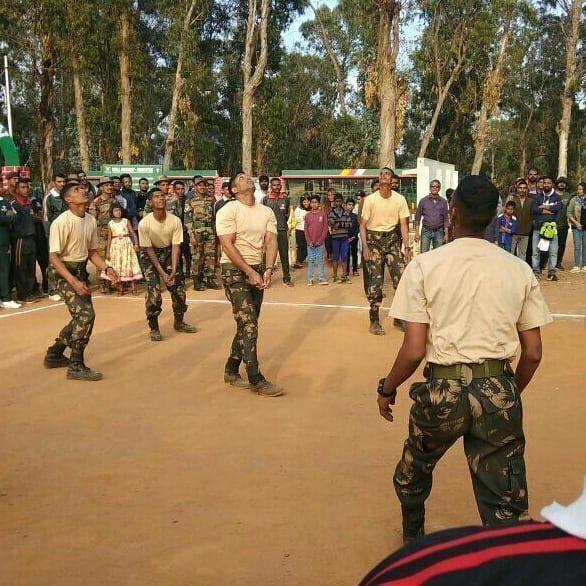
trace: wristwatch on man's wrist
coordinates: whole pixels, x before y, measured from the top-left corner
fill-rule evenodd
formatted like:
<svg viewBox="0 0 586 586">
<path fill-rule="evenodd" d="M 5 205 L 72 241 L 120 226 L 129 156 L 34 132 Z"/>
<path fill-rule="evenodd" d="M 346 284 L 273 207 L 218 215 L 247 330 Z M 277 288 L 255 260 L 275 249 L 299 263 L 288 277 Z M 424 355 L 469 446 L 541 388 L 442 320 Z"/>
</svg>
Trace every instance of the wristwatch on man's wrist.
<svg viewBox="0 0 586 586">
<path fill-rule="evenodd" d="M 387 378 L 381 378 L 379 381 L 378 385 L 377 390 L 378 395 L 384 398 L 391 398 L 396 395 L 397 390 L 395 389 L 389 393 L 384 392 L 384 387 L 386 379 Z"/>
</svg>

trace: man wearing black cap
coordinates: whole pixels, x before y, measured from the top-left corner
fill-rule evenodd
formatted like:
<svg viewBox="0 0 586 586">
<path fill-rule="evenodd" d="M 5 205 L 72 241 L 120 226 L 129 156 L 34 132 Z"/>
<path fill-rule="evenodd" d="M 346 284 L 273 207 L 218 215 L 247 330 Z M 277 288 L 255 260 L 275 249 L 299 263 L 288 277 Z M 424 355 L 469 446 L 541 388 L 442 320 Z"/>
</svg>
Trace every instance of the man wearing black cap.
<svg viewBox="0 0 586 586">
<path fill-rule="evenodd" d="M 14 278 L 17 292 L 18 301 L 29 303 L 38 301 L 37 286 L 35 275 L 36 258 L 35 249 L 35 228 L 30 198 L 30 180 L 25 178 L 19 178 L 17 181 L 15 199 L 12 206 L 17 214 L 13 225 L 12 258 Z"/>
<path fill-rule="evenodd" d="M 525 262 L 483 239 L 483 232 L 495 216 L 499 195 L 497 188 L 482 176 L 468 176 L 461 181 L 453 196 L 450 214 L 455 240 L 432 253 L 418 255 L 406 268 L 398 285 L 390 312 L 392 316 L 405 322 L 405 337 L 390 373 L 378 385 L 378 404 L 380 415 L 392 423 L 398 388 L 414 374 L 423 359 L 428 362 L 424 372 L 427 381 L 413 383 L 409 393 L 414 402 L 410 411 L 409 434 L 394 475 L 395 489 L 402 507 L 404 541 L 412 541 L 424 535 L 425 502 L 431 492 L 433 470 L 447 450 L 462 436 L 482 524 L 489 526 L 501 526 L 528 519 L 528 497 L 525 470 L 521 394 L 530 382 L 540 363 L 542 351 L 540 328 L 552 321 L 538 282 Z M 510 366 L 520 347 L 521 353 L 515 373 Z"/>
<path fill-rule="evenodd" d="M 572 195 L 566 191 L 567 187 L 567 180 L 565 177 L 561 177 L 556 180 L 556 194 L 560 197 L 563 206 L 557 216 L 556 221 L 558 236 L 558 252 L 556 266 L 557 270 L 564 270 L 562 263 L 565 252 L 569 228 L 567 216 L 567 207 Z"/>
</svg>

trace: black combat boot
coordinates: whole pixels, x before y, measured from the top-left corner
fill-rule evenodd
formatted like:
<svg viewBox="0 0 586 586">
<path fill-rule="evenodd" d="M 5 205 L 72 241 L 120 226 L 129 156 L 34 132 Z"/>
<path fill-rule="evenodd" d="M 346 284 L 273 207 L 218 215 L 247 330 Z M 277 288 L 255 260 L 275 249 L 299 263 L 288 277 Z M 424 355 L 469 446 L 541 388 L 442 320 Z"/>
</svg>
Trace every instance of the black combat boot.
<svg viewBox="0 0 586 586">
<path fill-rule="evenodd" d="M 179 332 L 186 333 L 196 333 L 197 329 L 195 326 L 185 323 L 182 316 L 175 316 L 174 325 L 174 329 Z"/>
<path fill-rule="evenodd" d="M 47 352 L 44 359 L 44 364 L 45 368 L 55 368 L 66 367 L 70 365 L 70 359 L 64 356 L 64 352 L 67 346 L 60 341 L 56 340 L 55 344 L 48 348 Z"/>
<path fill-rule="evenodd" d="M 203 280 L 199 277 L 194 277 L 194 290 L 197 291 L 204 291 L 206 290 L 206 286 Z"/>
<path fill-rule="evenodd" d="M 423 505 L 412 507 L 407 507 L 402 504 L 402 514 L 403 538 L 404 544 L 411 543 L 424 536 L 425 509 Z"/>
<path fill-rule="evenodd" d="M 249 388 L 249 383 L 243 379 L 239 373 L 239 369 L 241 361 L 235 358 L 229 357 L 225 366 L 224 378 L 224 382 L 228 384 L 237 388 Z"/>
<path fill-rule="evenodd" d="M 385 331 L 382 327 L 380 323 L 379 316 L 379 312 L 378 308 L 371 309 L 369 314 L 370 320 L 370 326 L 369 331 L 374 335 L 385 335 Z"/>
<path fill-rule="evenodd" d="M 84 360 L 84 350 L 72 350 L 70 364 L 67 373 L 67 378 L 72 380 L 93 381 L 100 381 L 103 377 L 102 373 L 94 371 L 85 365 Z"/>
<path fill-rule="evenodd" d="M 150 337 L 151 341 L 156 341 L 154 342 L 162 341 L 163 338 L 159 329 L 158 318 L 154 317 L 155 318 L 149 318 L 147 319 L 150 330 Z"/>
<path fill-rule="evenodd" d="M 206 281 L 207 287 L 208 288 L 214 290 L 219 290 L 222 288 L 221 287 L 216 280 L 216 279 L 213 275 L 212 277 L 208 277 Z"/>
</svg>

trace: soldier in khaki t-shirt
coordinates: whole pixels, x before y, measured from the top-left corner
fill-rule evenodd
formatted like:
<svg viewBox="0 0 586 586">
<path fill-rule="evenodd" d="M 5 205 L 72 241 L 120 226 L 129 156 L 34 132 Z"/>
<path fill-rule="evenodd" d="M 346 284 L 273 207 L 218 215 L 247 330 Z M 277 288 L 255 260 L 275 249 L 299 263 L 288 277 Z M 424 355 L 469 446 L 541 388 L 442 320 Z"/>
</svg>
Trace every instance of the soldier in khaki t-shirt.
<svg viewBox="0 0 586 586">
<path fill-rule="evenodd" d="M 393 181 L 396 176 L 390 168 L 383 168 L 380 173 L 379 181 L 380 189 L 365 198 L 362 205 L 360 217 L 360 234 L 363 247 L 363 257 L 366 262 L 369 276 L 368 282 L 367 297 L 370 304 L 370 332 L 375 335 L 384 335 L 385 331 L 380 324 L 379 310 L 383 297 L 383 289 L 384 267 L 388 267 L 394 288 L 396 289 L 406 264 L 410 259 L 408 221 L 410 214 L 406 200 L 403 196 L 392 189 Z M 405 254 L 401 250 L 402 242 L 405 247 Z"/>
<path fill-rule="evenodd" d="M 398 387 L 410 377 L 425 357 L 427 381 L 411 385 L 410 395 L 414 402 L 410 415 L 409 435 L 394 477 L 395 488 L 402 506 L 404 540 L 409 541 L 424 533 L 424 504 L 431 490 L 433 469 L 440 458 L 458 438 L 462 437 L 481 519 L 484 525 L 501 525 L 528 518 L 528 504 L 524 457 L 524 441 L 520 392 L 529 384 L 541 360 L 540 327 L 552 321 L 537 281 L 526 262 L 483 240 L 483 231 L 495 215 L 499 191 L 483 177 L 471 176 L 462 180 L 453 196 L 450 217 L 454 230 L 455 242 L 416 257 L 406 269 L 396 292 L 390 312 L 393 317 L 406 322 L 405 339 L 390 373 L 379 385 L 379 409 L 382 416 L 390 421 Z M 520 345 L 521 356 L 514 374 L 509 363 L 516 355 Z"/>
<path fill-rule="evenodd" d="M 149 202 L 152 212 L 145 215 L 139 223 L 138 229 L 141 252 L 141 263 L 147 283 L 146 304 L 146 315 L 152 341 L 161 341 L 162 337 L 159 327 L 158 318 L 162 310 L 162 300 L 160 284 L 161 277 L 171 297 L 174 316 L 174 329 L 179 332 L 188 333 L 194 333 L 198 330 L 193 326 L 185 323 L 183 319 L 184 315 L 187 310 L 183 271 L 178 270 L 181 247 L 183 240 L 183 227 L 179 218 L 166 210 L 166 195 L 160 188 L 155 187 L 149 193 Z"/>
<path fill-rule="evenodd" d="M 223 284 L 227 298 L 231 303 L 237 326 L 229 357 L 225 366 L 224 382 L 240 388 L 248 388 L 264 396 L 274 397 L 282 394 L 283 390 L 265 379 L 260 370 L 257 354 L 258 323 L 264 292 L 270 285 L 277 252 L 277 223 L 274 212 L 268 207 L 255 202 L 253 180 L 248 174 L 241 172 L 231 178 L 229 189 L 235 200 L 227 202 L 218 213 L 216 219 L 216 230 L 222 249 L 221 263 Z M 241 362 L 245 363 L 248 379 L 247 383 L 240 377 L 239 370 Z"/>
<path fill-rule="evenodd" d="M 86 266 L 88 259 L 99 269 L 106 271 L 115 284 L 118 280 L 118 276 L 112 267 L 107 266 L 106 262 L 98 253 L 98 232 L 95 218 L 86 212 L 88 197 L 87 188 L 76 182 L 65 184 L 60 195 L 65 201 L 69 209 L 54 220 L 51 225 L 49 239 L 49 259 L 51 264 L 48 271 L 56 290 L 64 301 L 71 315 L 71 321 L 61 331 L 54 344 L 48 348 L 44 361 L 45 368 L 68 367 L 67 379 L 95 381 L 102 379 L 102 374 L 91 370 L 84 364 L 84 352 L 93 329 L 95 318 L 90 289 L 87 285 L 88 276 Z M 71 348 L 71 358 L 65 358 L 64 352 L 67 347 Z"/>
</svg>

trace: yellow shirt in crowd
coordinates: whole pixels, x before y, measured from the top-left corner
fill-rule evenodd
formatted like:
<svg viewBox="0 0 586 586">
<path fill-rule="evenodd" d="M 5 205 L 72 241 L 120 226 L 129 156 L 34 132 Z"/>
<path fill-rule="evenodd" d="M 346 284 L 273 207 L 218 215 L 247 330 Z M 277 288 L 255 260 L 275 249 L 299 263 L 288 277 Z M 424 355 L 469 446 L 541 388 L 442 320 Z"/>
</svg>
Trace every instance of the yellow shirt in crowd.
<svg viewBox="0 0 586 586">
<path fill-rule="evenodd" d="M 158 221 L 152 213 L 147 214 L 140 222 L 138 227 L 139 235 L 139 242 L 141 247 L 165 248 L 169 246 L 182 244 L 183 240 L 183 227 L 180 219 L 172 213 L 167 212 L 166 219 L 162 222 Z"/>
<path fill-rule="evenodd" d="M 96 219 L 87 212 L 83 217 L 79 217 L 69 210 L 67 210 L 55 219 L 51 225 L 49 240 L 49 252 L 58 254 L 61 260 L 65 262 L 83 262 L 87 260 L 90 250 L 96 250 L 98 247 L 98 236 Z"/>
<path fill-rule="evenodd" d="M 364 199 L 361 214 L 361 220 L 365 220 L 367 230 L 379 232 L 388 232 L 394 229 L 400 222 L 400 218 L 410 218 L 410 213 L 406 199 L 399 193 L 392 191 L 390 198 L 383 198 L 378 190 Z"/>
<path fill-rule="evenodd" d="M 510 359 L 516 355 L 519 347 L 518 332 L 542 326 L 551 322 L 552 318 L 542 295 L 540 287 L 530 267 L 522 260 L 485 240 L 477 238 L 461 238 L 430 252 L 416 256 L 404 271 L 394 298 L 390 312 L 393 317 L 410 322 L 429 324 L 426 353 L 426 361 L 442 365 L 481 363 L 488 359 Z"/>
<path fill-rule="evenodd" d="M 236 200 L 225 204 L 218 213 L 216 219 L 216 231 L 218 236 L 236 234 L 235 246 L 248 265 L 259 265 L 263 259 L 264 238 L 267 232 L 277 234 L 277 223 L 273 211 L 268 207 L 259 203 L 249 206 Z M 220 263 L 224 264 L 232 262 L 223 250 Z"/>
</svg>

